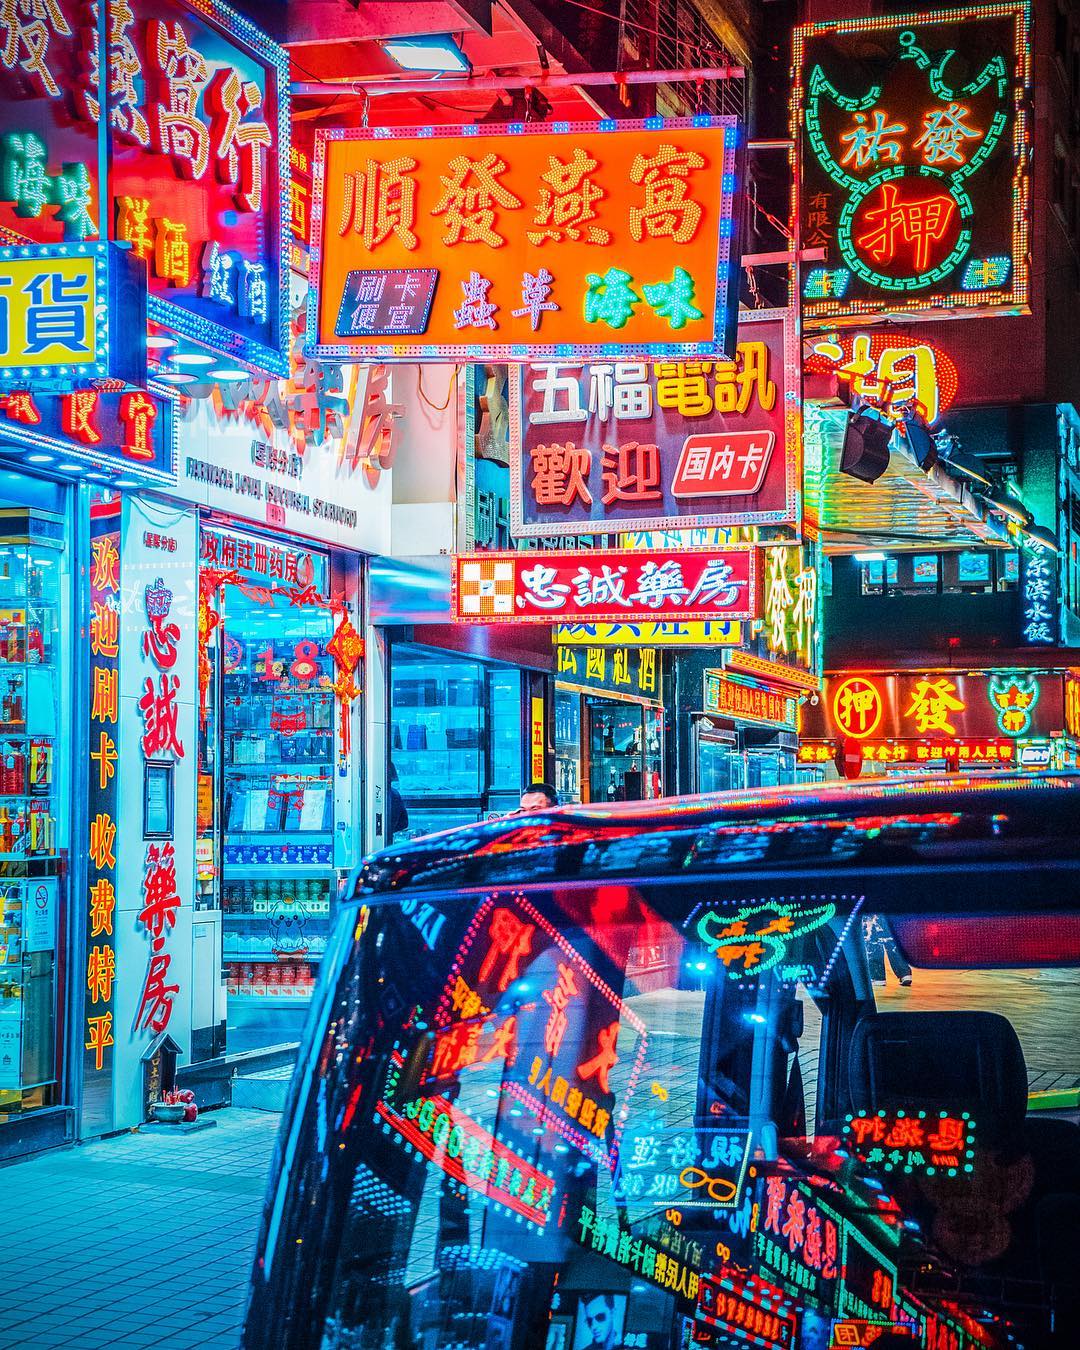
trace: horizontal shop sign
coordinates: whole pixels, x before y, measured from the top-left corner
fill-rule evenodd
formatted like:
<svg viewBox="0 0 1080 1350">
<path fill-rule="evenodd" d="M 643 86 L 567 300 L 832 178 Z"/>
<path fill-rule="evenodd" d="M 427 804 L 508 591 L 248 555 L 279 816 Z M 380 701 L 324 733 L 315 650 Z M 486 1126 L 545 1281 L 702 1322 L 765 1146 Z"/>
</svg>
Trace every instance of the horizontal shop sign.
<svg viewBox="0 0 1080 1350">
<path fill-rule="evenodd" d="M 316 144 L 309 336 L 312 354 L 336 359 L 523 360 L 533 356 L 732 356 L 736 294 L 735 208 L 737 119 L 697 116 L 691 119 L 411 128 L 350 128 L 319 131 Z"/>
<path fill-rule="evenodd" d="M 1029 670 L 1003 669 L 971 674 L 938 671 L 891 673 L 836 673 L 826 677 L 821 701 L 804 706 L 801 732 L 809 739 L 845 738 L 864 742 L 894 739 L 951 740 L 955 738 L 1042 737 L 1060 733 L 1065 721 L 1063 676 Z"/>
<path fill-rule="evenodd" d="M 886 764 L 922 763 L 952 758 L 967 764 L 978 762 L 1001 764 L 1025 763 L 1022 750 L 1019 759 L 1017 744 L 1005 738 L 952 738 L 937 741 L 894 739 L 862 741 L 859 746 L 865 761 Z M 842 743 L 837 740 L 800 740 L 797 756 L 798 762 L 805 764 L 833 762 Z"/>
<path fill-rule="evenodd" d="M 582 647 L 559 644 L 556 649 L 556 677 L 558 682 L 589 690 L 597 690 L 634 698 L 655 701 L 660 697 L 660 662 L 655 648 L 593 645 Z"/>
<path fill-rule="evenodd" d="M 704 709 L 706 713 L 736 720 L 767 724 L 795 731 L 797 701 L 791 691 L 748 679 L 726 677 L 721 671 L 707 670 L 704 674 Z"/>
<path fill-rule="evenodd" d="M 604 551 L 524 553 L 487 553 L 455 556 L 451 577 L 451 608 L 454 619 L 464 622 L 541 622 L 611 620 L 638 622 L 665 619 L 740 619 L 754 617 L 759 602 L 756 551 L 750 546 L 719 549 L 645 552 Z"/>
<path fill-rule="evenodd" d="M 511 379 L 511 533 L 516 539 L 557 534 L 587 535 L 613 530 L 688 528 L 791 522 L 798 519 L 798 384 L 794 320 L 789 311 L 768 311 L 766 316 L 741 323 L 734 360 L 578 363 L 561 360 L 518 367 Z"/>
<path fill-rule="evenodd" d="M 687 647 L 736 646 L 744 640 L 742 622 L 729 620 L 667 621 L 648 620 L 640 622 L 617 621 L 562 624 L 555 629 L 555 640 L 560 646 L 611 647 L 635 646 L 658 647 Z"/>
</svg>

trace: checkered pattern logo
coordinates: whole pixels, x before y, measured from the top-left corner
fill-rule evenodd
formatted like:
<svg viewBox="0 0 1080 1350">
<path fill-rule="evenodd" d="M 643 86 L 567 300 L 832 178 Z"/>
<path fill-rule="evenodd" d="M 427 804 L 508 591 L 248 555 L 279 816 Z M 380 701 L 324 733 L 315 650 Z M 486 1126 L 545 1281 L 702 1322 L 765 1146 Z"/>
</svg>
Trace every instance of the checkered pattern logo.
<svg viewBox="0 0 1080 1350">
<path fill-rule="evenodd" d="M 502 560 L 471 560 L 460 565 L 458 584 L 458 606 L 460 615 L 480 617 L 509 616 L 514 613 L 514 562 Z"/>
</svg>

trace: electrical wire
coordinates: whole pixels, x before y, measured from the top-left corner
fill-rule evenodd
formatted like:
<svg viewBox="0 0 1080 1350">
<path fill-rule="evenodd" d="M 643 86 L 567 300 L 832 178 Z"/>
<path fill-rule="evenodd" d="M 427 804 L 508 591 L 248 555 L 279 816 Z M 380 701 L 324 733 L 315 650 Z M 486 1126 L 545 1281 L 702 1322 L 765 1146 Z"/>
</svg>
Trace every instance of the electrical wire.
<svg viewBox="0 0 1080 1350">
<path fill-rule="evenodd" d="M 433 410 L 441 412 L 447 409 L 454 391 L 457 379 L 459 367 L 455 365 L 449 384 L 445 402 L 440 405 L 433 402 L 426 394 L 423 387 L 423 365 L 417 365 L 417 389 L 421 400 Z"/>
</svg>

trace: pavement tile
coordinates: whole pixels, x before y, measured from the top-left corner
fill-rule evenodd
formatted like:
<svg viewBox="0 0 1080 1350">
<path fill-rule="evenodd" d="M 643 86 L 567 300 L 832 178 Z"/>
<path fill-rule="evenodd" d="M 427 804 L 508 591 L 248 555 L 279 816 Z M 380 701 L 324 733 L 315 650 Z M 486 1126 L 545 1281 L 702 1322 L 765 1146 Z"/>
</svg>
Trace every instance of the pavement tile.
<svg viewBox="0 0 1080 1350">
<path fill-rule="evenodd" d="M 237 1350 L 250 1270 L 263 1204 L 266 1176 L 280 1119 L 265 1113 L 230 1109 L 213 1113 L 218 1127 L 195 1135 L 175 1136 L 136 1132 L 11 1164 L 0 1169 L 0 1185 L 9 1235 L 0 1258 L 0 1283 L 17 1290 L 19 1303 L 5 1306 L 2 1341 L 26 1350 L 157 1350 L 163 1327 L 178 1327 L 167 1339 L 172 1350 Z M 162 1223 L 161 1197 L 168 1196 L 172 1222 Z"/>
</svg>

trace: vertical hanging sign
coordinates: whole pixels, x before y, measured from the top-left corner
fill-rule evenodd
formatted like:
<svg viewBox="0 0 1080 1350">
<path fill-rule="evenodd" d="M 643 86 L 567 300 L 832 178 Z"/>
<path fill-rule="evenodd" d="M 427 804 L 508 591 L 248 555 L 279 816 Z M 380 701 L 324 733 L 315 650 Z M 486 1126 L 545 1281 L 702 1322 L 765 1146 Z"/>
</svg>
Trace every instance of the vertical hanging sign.
<svg viewBox="0 0 1080 1350">
<path fill-rule="evenodd" d="M 103 1133 L 113 1125 L 112 1097 L 114 1030 L 113 988 L 116 970 L 114 920 L 116 908 L 116 851 L 118 784 L 117 780 L 119 695 L 119 601 L 120 579 L 119 533 L 108 528 L 92 537 L 90 575 L 90 623 L 89 632 L 91 696 L 87 768 L 88 838 L 87 950 L 83 1077 L 84 1087 L 82 1134 Z"/>
</svg>

